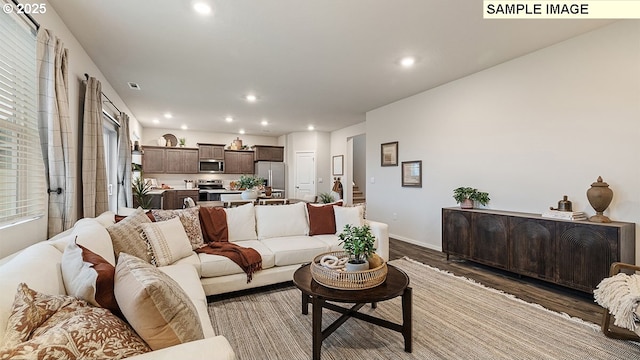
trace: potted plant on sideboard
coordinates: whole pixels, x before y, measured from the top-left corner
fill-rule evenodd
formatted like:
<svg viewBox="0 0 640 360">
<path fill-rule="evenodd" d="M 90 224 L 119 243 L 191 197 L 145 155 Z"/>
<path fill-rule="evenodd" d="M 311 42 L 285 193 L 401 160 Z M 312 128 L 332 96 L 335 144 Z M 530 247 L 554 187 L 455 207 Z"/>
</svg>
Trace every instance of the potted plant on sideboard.
<svg viewBox="0 0 640 360">
<path fill-rule="evenodd" d="M 490 200 L 488 192 L 482 192 L 475 188 L 467 187 L 460 187 L 453 190 L 453 198 L 459 203 L 461 208 L 465 209 L 469 209 L 474 208 L 474 202 L 478 202 L 482 205 L 486 205 Z"/>
<path fill-rule="evenodd" d="M 255 200 L 258 196 L 258 192 L 256 187 L 264 185 L 265 179 L 258 177 L 252 176 L 242 175 L 236 183 L 236 185 L 240 190 L 244 190 L 241 195 L 243 199 L 248 200 Z"/>
<path fill-rule="evenodd" d="M 375 245 L 375 238 L 371 232 L 370 226 L 366 225 L 359 227 L 347 224 L 339 235 L 340 244 L 349 255 L 349 260 L 345 266 L 347 271 L 361 271 L 369 269 L 369 259 L 375 252 L 374 243 Z"/>
</svg>

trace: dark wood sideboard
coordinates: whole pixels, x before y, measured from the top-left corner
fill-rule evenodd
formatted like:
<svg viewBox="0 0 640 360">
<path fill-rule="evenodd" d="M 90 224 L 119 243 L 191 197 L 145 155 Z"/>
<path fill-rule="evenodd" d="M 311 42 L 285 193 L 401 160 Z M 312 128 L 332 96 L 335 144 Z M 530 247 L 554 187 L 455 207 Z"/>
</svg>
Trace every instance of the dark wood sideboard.
<svg viewBox="0 0 640 360">
<path fill-rule="evenodd" d="M 569 221 L 542 217 L 540 214 L 535 214 L 490 210 L 450 208 L 442 208 L 442 249 L 447 255 L 448 260 L 451 255 L 515 273 L 539 279 L 586 292 L 592 292 L 602 279 L 608 276 L 611 263 L 618 261 L 635 264 L 635 224 L 626 222 L 596 223 L 585 221 Z"/>
</svg>

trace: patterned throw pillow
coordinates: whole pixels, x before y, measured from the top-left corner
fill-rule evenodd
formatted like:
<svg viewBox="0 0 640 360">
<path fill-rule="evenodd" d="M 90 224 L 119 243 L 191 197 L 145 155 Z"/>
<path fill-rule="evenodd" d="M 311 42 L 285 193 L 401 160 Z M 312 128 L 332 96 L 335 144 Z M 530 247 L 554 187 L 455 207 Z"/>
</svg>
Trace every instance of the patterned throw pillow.
<svg viewBox="0 0 640 360">
<path fill-rule="evenodd" d="M 190 256 L 193 252 L 191 245 L 180 220 L 177 217 L 172 219 L 148 224 L 141 224 L 143 235 L 146 240 L 150 245 L 153 251 L 151 263 L 156 266 L 164 266 L 169 265 L 180 259 Z"/>
<path fill-rule="evenodd" d="M 191 300 L 177 282 L 154 266 L 126 253 L 121 253 L 116 266 L 115 289 L 115 295 L 122 312 L 129 323 L 143 340 L 154 350 L 205 338 L 196 308 Z"/>
<path fill-rule="evenodd" d="M 179 217 L 189 240 L 191 244 L 192 250 L 202 247 L 204 244 L 203 236 L 199 220 L 199 206 L 178 210 L 151 210 L 153 217 L 159 222 L 168 220 L 177 217 Z"/>
<path fill-rule="evenodd" d="M 18 287 L 2 348 L 0 348 L 0 358 L 31 359 L 120 359 L 148 352 L 150 349 L 126 323 L 106 309 L 92 306 L 86 302 L 67 295 L 50 295 L 42 294 L 28 288 L 23 282 Z"/>
<path fill-rule="evenodd" d="M 125 219 L 106 228 L 111 238 L 116 259 L 121 252 L 124 252 L 149 262 L 151 261 L 151 251 L 146 241 L 142 238 L 140 224 L 145 223 L 152 223 L 146 215 L 143 209 L 137 208 L 133 214 L 126 217 Z"/>
</svg>

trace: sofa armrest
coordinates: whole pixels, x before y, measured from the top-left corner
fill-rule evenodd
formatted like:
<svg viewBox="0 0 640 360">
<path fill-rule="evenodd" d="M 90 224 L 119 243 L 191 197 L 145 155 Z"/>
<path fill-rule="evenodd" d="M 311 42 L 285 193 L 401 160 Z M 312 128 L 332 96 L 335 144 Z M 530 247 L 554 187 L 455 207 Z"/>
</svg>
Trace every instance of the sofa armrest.
<svg viewBox="0 0 640 360">
<path fill-rule="evenodd" d="M 370 225 L 372 234 L 376 237 L 376 243 L 375 245 L 377 254 L 382 257 L 385 261 L 389 261 L 389 245 L 388 224 L 369 220 L 366 220 L 366 224 Z"/>
<path fill-rule="evenodd" d="M 160 360 L 164 359 L 169 360 L 181 359 L 200 360 L 235 360 L 236 356 L 227 339 L 223 336 L 217 336 L 181 344 L 131 357 L 128 359 L 143 360 Z"/>
</svg>

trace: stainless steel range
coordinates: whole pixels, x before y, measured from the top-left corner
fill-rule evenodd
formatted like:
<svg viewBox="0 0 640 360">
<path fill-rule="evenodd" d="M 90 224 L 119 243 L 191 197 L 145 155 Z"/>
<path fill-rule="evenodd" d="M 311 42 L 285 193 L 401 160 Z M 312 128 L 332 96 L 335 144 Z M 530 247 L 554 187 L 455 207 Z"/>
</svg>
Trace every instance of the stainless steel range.
<svg viewBox="0 0 640 360">
<path fill-rule="evenodd" d="M 219 200 L 219 193 L 213 193 L 206 190 L 220 190 L 224 188 L 222 180 L 215 180 L 199 179 L 197 183 L 199 190 L 199 201 L 215 201 Z"/>
</svg>

